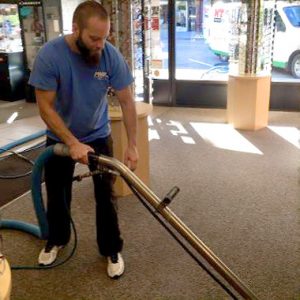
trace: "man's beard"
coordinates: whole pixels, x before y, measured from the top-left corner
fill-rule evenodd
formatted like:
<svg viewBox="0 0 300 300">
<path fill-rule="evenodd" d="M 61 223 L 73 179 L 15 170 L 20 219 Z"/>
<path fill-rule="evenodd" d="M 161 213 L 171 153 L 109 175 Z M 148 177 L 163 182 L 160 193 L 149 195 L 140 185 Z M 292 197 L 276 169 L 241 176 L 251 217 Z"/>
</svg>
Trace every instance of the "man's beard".
<svg viewBox="0 0 300 300">
<path fill-rule="evenodd" d="M 90 49 L 87 48 L 80 36 L 76 41 L 76 46 L 77 46 L 79 51 L 80 51 L 81 56 L 86 63 L 90 66 L 94 66 L 99 64 L 101 53 L 98 52 L 93 54 Z"/>
</svg>

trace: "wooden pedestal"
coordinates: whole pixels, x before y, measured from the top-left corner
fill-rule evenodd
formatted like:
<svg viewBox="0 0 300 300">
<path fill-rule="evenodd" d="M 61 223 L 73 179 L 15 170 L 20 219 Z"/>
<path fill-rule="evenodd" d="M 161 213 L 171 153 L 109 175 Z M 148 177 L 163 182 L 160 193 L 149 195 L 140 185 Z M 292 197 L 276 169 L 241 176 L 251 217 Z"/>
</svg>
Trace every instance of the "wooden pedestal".
<svg viewBox="0 0 300 300">
<path fill-rule="evenodd" d="M 268 124 L 269 107 L 271 76 L 229 76 L 227 98 L 227 113 L 228 123 L 232 124 L 235 129 L 254 130 L 266 127 Z"/>
<path fill-rule="evenodd" d="M 138 119 L 137 146 L 139 153 L 139 160 L 137 170 L 136 168 L 135 173 L 147 186 L 149 183 L 149 152 L 148 129 L 147 117 L 152 110 L 152 105 L 140 102 L 136 102 L 136 107 Z M 122 113 L 120 109 L 112 108 L 114 109 L 110 109 L 110 113 L 112 132 L 112 136 L 114 143 L 113 150 L 114 148 L 114 157 L 123 162 L 124 160 L 124 153 L 126 149 L 127 145 L 127 137 L 125 128 L 123 122 L 122 117 Z M 118 177 L 115 183 L 114 188 L 115 194 L 119 197 L 128 195 L 132 193 L 122 178 Z"/>
<path fill-rule="evenodd" d="M 10 299 L 11 289 L 11 270 L 8 261 L 4 258 L 0 260 L 0 266 L 3 273 L 0 274 L 0 299 L 3 300 L 8 300 Z M 1 252 L 0 254 L 1 256 Z"/>
</svg>

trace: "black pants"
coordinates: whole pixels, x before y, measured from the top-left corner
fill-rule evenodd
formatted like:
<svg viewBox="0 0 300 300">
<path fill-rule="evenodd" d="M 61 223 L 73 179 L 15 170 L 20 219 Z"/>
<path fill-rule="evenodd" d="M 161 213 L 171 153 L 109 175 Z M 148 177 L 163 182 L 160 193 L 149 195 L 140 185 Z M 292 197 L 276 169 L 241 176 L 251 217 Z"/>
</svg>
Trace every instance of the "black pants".
<svg viewBox="0 0 300 300">
<path fill-rule="evenodd" d="M 71 235 L 70 220 L 69 213 L 71 212 L 70 208 L 72 192 L 72 179 L 74 171 L 75 163 L 71 158 L 67 157 L 54 156 L 49 159 L 45 166 L 45 178 L 48 201 L 47 204 L 47 216 L 49 227 L 49 233 L 48 242 L 55 245 L 63 245 L 68 243 Z M 97 239 L 100 255 L 109 256 L 122 250 L 123 242 L 121 238 L 118 222 L 118 218 L 113 195 L 113 176 L 109 174 L 93 175 L 94 190 L 96 205 L 96 219 Z M 113 156 L 112 142 L 112 138 L 110 137 L 98 139 L 87 144 L 94 149 L 96 154 L 102 154 L 108 156 Z M 55 144 L 57 142 L 48 137 L 46 144 L 48 146 Z M 89 166 L 90 170 L 94 170 L 95 166 Z"/>
</svg>

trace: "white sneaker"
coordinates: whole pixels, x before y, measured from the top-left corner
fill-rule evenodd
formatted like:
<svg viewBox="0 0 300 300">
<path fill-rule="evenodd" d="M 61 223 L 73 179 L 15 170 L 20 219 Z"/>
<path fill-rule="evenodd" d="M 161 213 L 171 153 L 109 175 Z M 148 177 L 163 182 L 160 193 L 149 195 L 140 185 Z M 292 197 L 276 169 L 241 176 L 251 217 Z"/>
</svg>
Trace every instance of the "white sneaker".
<svg viewBox="0 0 300 300">
<path fill-rule="evenodd" d="M 123 259 L 120 253 L 118 253 L 108 257 L 107 258 L 108 263 L 107 268 L 107 272 L 109 277 L 115 279 L 119 278 L 124 272 L 125 268 L 124 260 Z"/>
<path fill-rule="evenodd" d="M 46 247 L 42 249 L 42 250 L 39 255 L 38 261 L 39 265 L 43 265 L 45 266 L 50 265 L 56 260 L 59 250 L 60 250 L 65 246 L 58 246 L 54 245 L 46 244 Z"/>
</svg>

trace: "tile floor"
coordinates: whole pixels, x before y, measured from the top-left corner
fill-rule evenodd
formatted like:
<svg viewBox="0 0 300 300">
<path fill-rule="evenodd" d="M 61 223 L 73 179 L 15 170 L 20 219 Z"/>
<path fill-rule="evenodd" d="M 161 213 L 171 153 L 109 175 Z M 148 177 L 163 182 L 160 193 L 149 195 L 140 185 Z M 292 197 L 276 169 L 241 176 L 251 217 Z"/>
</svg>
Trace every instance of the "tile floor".
<svg viewBox="0 0 300 300">
<path fill-rule="evenodd" d="M 17 144 L 20 139 L 25 139 L 42 132 L 46 128 L 38 113 L 38 109 L 36 103 L 29 103 L 23 100 L 12 102 L 0 101 L 0 148 L 2 148 L 10 145 Z M 7 121 L 14 115 L 16 115 L 15 120 L 11 122 Z M 35 142 L 40 141 L 38 138 Z M 26 145 L 33 142 L 28 142 Z"/>
</svg>

